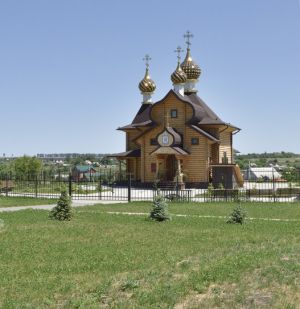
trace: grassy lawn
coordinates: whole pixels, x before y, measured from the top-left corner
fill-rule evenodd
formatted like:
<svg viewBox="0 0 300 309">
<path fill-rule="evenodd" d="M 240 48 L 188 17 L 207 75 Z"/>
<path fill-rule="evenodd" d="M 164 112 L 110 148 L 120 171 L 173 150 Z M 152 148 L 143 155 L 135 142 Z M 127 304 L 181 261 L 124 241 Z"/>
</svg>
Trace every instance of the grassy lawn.
<svg viewBox="0 0 300 309">
<path fill-rule="evenodd" d="M 105 212 L 112 211 L 149 212 L 150 203 L 134 203 L 130 204 L 100 205 L 76 209 L 74 220 L 70 222 L 58 222 L 49 220 L 47 211 L 28 210 L 12 213 L 0 213 L 0 308 L 162 308 L 299 308 L 300 300 L 300 221 L 272 221 L 252 220 L 241 226 L 226 224 L 223 218 L 173 217 L 172 221 L 165 223 L 157 223 L 146 220 L 144 216 L 112 215 Z M 300 204 L 243 204 L 252 218 L 264 218 L 300 219 Z M 227 216 L 234 204 L 192 204 L 170 204 L 171 214 L 208 215 Z"/>
<path fill-rule="evenodd" d="M 298 218 L 300 221 L 300 203 L 240 203 L 247 211 L 248 217 L 259 218 L 265 218 L 294 219 Z M 209 203 L 169 203 L 169 211 L 174 214 L 181 214 L 205 216 L 205 215 L 218 216 L 228 216 L 228 215 L 236 204 L 236 203 L 213 202 Z M 91 206 L 85 207 L 80 209 L 79 212 L 91 211 L 96 212 L 144 212 L 149 213 L 149 202 L 131 202 L 133 203 L 107 205 Z"/>
<path fill-rule="evenodd" d="M 57 200 L 55 199 L 38 198 L 26 197 L 10 197 L 0 196 L 0 208 L 3 207 L 23 206 L 38 205 L 56 204 Z"/>
</svg>

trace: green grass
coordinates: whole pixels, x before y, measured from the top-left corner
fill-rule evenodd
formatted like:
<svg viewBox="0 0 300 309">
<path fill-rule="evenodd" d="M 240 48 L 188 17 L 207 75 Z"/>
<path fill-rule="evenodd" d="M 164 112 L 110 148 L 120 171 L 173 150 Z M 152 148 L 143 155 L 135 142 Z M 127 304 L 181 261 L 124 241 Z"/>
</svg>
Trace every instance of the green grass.
<svg viewBox="0 0 300 309">
<path fill-rule="evenodd" d="M 56 204 L 57 200 L 55 199 L 38 198 L 26 197 L 10 197 L 0 196 L 0 208 L 6 207 L 21 206 L 41 205 L 54 204 Z"/>
<path fill-rule="evenodd" d="M 112 211 L 149 212 L 150 203 L 131 203 L 133 204 L 100 205 L 80 208 L 75 210 L 75 219 L 70 222 L 56 222 L 48 219 L 48 212 L 44 211 L 29 210 L 12 213 L 0 213 L 0 307 L 7 308 L 186 308 L 298 308 L 300 301 L 300 222 L 250 220 L 243 226 L 225 224 L 226 219 L 190 217 L 173 217 L 172 221 L 163 223 L 150 222 L 143 216 L 113 215 L 105 212 Z M 250 216 L 257 218 L 263 217 L 289 219 L 300 219 L 300 204 L 243 204 Z M 206 215 L 227 216 L 235 204 L 192 204 L 171 204 L 169 210 L 171 214 Z"/>
<path fill-rule="evenodd" d="M 298 217 L 300 221 L 300 203 L 252 203 L 240 203 L 247 211 L 248 217 L 259 218 L 265 218 L 294 219 Z M 227 216 L 236 204 L 232 202 L 213 202 L 209 203 L 169 203 L 169 211 L 174 214 L 178 214 L 197 215 L 201 216 L 205 215 L 220 216 Z M 113 212 L 149 212 L 150 202 L 131 202 L 133 203 L 107 205 L 89 206 L 78 209 L 79 212 L 91 211 L 96 212 L 104 212 L 108 211 Z"/>
</svg>

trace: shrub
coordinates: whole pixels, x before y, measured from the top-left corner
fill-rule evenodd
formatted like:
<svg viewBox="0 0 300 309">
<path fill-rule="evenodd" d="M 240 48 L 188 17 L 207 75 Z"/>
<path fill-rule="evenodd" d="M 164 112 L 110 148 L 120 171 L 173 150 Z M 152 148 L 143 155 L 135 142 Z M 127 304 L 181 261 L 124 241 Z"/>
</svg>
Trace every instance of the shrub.
<svg viewBox="0 0 300 309">
<path fill-rule="evenodd" d="M 207 190 L 208 197 L 211 197 L 213 195 L 214 187 L 212 183 L 209 183 Z"/>
<path fill-rule="evenodd" d="M 229 217 L 229 220 L 228 218 L 227 223 L 236 224 L 243 224 L 247 215 L 245 210 L 240 206 L 242 205 L 237 205 L 233 210 Z"/>
<path fill-rule="evenodd" d="M 59 199 L 58 200 L 57 204 L 50 212 L 49 217 L 52 219 L 63 221 L 70 221 L 73 215 L 73 211 L 72 210 L 70 197 L 68 195 L 66 190 L 64 188 L 61 192 L 61 195 Z"/>
<path fill-rule="evenodd" d="M 218 189 L 223 190 L 224 190 L 224 185 L 221 183 L 218 184 Z"/>
<path fill-rule="evenodd" d="M 152 209 L 150 213 L 150 218 L 156 221 L 163 221 L 170 220 L 170 218 L 167 207 L 168 207 L 168 204 L 166 202 L 164 197 L 158 192 L 157 196 L 155 197 L 152 205 Z"/>
<path fill-rule="evenodd" d="M 153 184 L 153 190 L 157 191 L 158 189 L 159 179 L 156 179 Z"/>
</svg>

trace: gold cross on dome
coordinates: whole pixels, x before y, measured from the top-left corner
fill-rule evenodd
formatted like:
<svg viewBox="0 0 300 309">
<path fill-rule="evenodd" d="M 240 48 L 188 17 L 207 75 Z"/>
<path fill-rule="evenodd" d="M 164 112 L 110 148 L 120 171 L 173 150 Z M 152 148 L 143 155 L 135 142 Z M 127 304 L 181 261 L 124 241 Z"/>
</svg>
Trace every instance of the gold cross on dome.
<svg viewBox="0 0 300 309">
<path fill-rule="evenodd" d="M 147 53 L 143 59 L 144 62 L 145 60 L 146 67 L 149 68 L 149 61 L 152 60 L 150 56 L 149 56 Z"/>
<path fill-rule="evenodd" d="M 190 39 L 193 38 L 193 34 L 189 31 L 186 31 L 186 34 L 184 34 L 184 38 L 186 39 L 186 43 L 188 47 L 189 48 L 191 44 Z"/>
<path fill-rule="evenodd" d="M 174 52 L 176 52 L 178 55 L 177 56 L 179 63 L 181 58 L 180 56 L 180 53 L 184 52 L 183 51 L 181 47 L 179 45 Z"/>
</svg>

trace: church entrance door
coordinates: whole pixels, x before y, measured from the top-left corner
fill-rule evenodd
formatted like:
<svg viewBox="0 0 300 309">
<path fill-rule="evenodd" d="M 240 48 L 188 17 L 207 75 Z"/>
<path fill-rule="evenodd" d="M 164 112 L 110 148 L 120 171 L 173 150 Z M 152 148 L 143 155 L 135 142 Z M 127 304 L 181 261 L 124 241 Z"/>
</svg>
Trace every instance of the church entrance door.
<svg viewBox="0 0 300 309">
<path fill-rule="evenodd" d="M 177 166 L 177 159 L 176 161 L 175 155 L 168 155 L 166 159 L 166 181 L 173 181 L 176 174 Z"/>
</svg>

